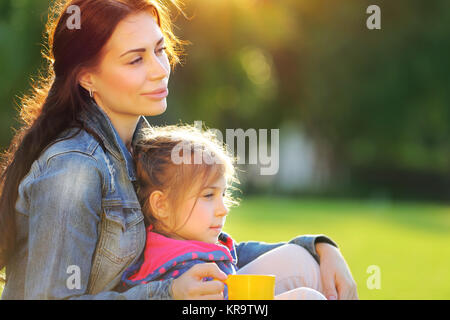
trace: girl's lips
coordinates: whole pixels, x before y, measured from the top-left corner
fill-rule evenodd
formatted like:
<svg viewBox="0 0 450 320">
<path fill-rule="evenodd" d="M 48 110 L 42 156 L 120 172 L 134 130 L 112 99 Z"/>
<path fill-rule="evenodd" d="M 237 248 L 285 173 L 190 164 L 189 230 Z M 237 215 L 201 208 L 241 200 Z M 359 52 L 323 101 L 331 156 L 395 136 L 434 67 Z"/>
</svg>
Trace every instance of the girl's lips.
<svg viewBox="0 0 450 320">
<path fill-rule="evenodd" d="M 163 89 L 151 92 L 152 93 L 147 93 L 141 94 L 144 96 L 155 100 L 159 100 L 164 98 L 167 97 L 168 93 L 168 89 L 166 88 L 164 89 Z"/>
</svg>

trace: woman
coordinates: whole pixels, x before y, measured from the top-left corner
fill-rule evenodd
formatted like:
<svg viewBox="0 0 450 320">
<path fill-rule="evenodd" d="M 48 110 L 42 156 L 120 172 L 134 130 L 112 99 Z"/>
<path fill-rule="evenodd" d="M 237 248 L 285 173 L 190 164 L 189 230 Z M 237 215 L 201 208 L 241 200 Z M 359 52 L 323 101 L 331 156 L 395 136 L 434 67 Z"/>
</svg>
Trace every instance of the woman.
<svg viewBox="0 0 450 320">
<path fill-rule="evenodd" d="M 36 87 L 33 95 L 23 98 L 21 115 L 25 125 L 14 138 L 3 164 L 0 224 L 0 267 L 6 265 L 6 283 L 2 299 L 220 299 L 223 285 L 220 281 L 203 282 L 199 280 L 208 275 L 222 280 L 224 276 L 214 263 L 194 267 L 177 279 L 142 284 L 121 293 L 117 287 L 123 271 L 138 259 L 143 250 L 145 242 L 145 227 L 141 210 L 134 188 L 136 177 L 131 155 L 134 139 L 141 130 L 149 125 L 143 116 L 154 116 L 163 113 L 166 108 L 167 87 L 171 66 L 177 64 L 182 42 L 173 35 L 168 10 L 156 1 L 144 0 L 75 0 L 58 2 L 51 13 L 47 28 L 49 39 L 49 75 Z M 277 259 L 292 259 L 291 255 L 301 256 L 306 253 L 320 262 L 320 272 L 326 296 L 344 299 L 356 298 L 356 288 L 345 261 L 330 239 L 321 235 L 297 237 L 288 243 L 268 244 L 256 242 L 239 243 L 236 249 L 240 267 L 250 266 L 255 259 L 271 259 L 277 254 Z M 73 28 L 73 15 L 77 7 L 81 13 L 80 28 Z M 305 270 L 316 268 L 311 263 L 304 266 Z"/>
</svg>

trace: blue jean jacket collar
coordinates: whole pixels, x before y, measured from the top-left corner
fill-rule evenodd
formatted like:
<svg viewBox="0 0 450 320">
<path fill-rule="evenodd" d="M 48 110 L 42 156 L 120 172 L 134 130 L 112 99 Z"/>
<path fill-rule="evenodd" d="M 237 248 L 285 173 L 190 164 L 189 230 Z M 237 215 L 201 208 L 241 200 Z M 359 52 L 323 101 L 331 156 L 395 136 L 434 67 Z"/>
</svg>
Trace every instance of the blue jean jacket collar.
<svg viewBox="0 0 450 320">
<path fill-rule="evenodd" d="M 80 116 L 82 121 L 90 128 L 99 135 L 106 149 L 115 157 L 119 160 L 125 162 L 129 178 L 132 181 L 136 181 L 136 176 L 135 167 L 132 156 L 117 132 L 106 113 L 101 109 L 93 99 L 91 99 L 91 107 L 87 112 L 82 112 Z M 132 146 L 134 146 L 139 132 L 145 128 L 150 128 L 148 121 L 141 115 L 133 135 L 132 142 Z"/>
</svg>

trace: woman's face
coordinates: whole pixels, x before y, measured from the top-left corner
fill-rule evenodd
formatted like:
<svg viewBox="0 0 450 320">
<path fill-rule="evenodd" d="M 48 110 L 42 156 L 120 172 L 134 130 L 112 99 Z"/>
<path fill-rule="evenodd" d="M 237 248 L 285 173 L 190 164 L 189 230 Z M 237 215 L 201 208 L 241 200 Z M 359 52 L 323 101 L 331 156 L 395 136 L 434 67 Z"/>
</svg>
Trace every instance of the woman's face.
<svg viewBox="0 0 450 320">
<path fill-rule="evenodd" d="M 166 101 L 168 81 L 170 74 L 170 66 L 164 45 L 164 36 L 151 13 L 143 12 L 138 14 L 131 15 L 120 22 L 117 26 L 111 37 L 104 47 L 104 54 L 97 71 L 89 74 L 89 80 L 94 92 L 94 98 L 98 105 L 103 108 L 111 118 L 134 118 L 139 115 L 150 116 L 158 115 L 164 112 L 167 105 Z M 164 92 L 154 95 L 143 95 L 161 88 Z"/>
</svg>

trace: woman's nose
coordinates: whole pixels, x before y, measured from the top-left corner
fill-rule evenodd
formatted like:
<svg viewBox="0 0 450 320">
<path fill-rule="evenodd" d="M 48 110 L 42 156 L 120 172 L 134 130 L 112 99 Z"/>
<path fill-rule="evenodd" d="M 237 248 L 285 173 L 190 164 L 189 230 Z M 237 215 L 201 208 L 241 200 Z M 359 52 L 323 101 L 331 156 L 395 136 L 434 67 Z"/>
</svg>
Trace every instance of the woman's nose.
<svg viewBox="0 0 450 320">
<path fill-rule="evenodd" d="M 170 66 L 168 62 L 166 63 L 157 57 L 152 57 L 151 62 L 150 61 L 147 73 L 148 71 L 148 76 L 149 80 L 159 80 L 163 79 L 167 77 L 168 79 L 170 72 Z"/>
</svg>

